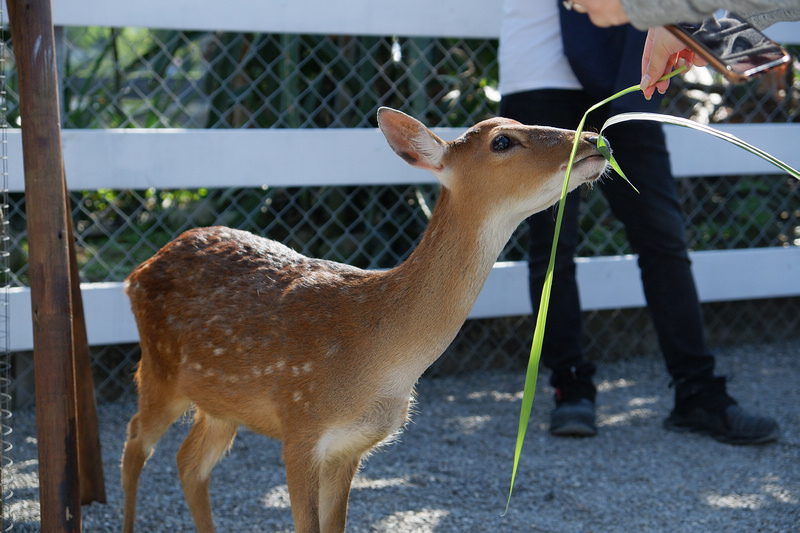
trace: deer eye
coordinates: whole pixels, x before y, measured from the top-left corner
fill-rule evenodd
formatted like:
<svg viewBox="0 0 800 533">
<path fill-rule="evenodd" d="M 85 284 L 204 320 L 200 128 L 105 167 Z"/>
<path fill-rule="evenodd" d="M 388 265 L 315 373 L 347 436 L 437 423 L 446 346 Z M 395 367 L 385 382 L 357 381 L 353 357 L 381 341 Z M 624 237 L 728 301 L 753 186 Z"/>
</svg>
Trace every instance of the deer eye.
<svg viewBox="0 0 800 533">
<path fill-rule="evenodd" d="M 493 139 L 491 143 L 491 149 L 496 152 L 504 151 L 510 148 L 513 144 L 511 140 L 508 136 L 504 135 L 499 135 Z"/>
</svg>

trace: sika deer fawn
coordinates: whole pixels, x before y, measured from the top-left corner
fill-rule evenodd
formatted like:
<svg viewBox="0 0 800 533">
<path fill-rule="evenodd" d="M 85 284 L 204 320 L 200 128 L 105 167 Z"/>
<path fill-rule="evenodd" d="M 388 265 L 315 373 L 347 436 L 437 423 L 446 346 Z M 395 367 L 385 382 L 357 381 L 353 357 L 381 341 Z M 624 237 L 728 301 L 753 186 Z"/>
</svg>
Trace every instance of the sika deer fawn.
<svg viewBox="0 0 800 533">
<path fill-rule="evenodd" d="M 399 430 L 406 421 L 415 382 L 449 345 L 467 317 L 499 253 L 518 224 L 528 216 L 555 203 L 560 195 L 575 132 L 527 125 L 500 118 L 483 121 L 452 142 L 444 142 L 415 119 L 389 108 L 379 109 L 378 123 L 392 149 L 410 165 L 432 171 L 443 185 L 436 207 L 419 245 L 404 263 L 387 271 L 367 271 L 329 261 L 307 258 L 276 242 L 233 229 L 216 227 L 188 230 L 136 269 L 125 282 L 141 338 L 142 357 L 138 369 L 139 411 L 130 421 L 122 462 L 122 482 L 125 494 L 124 531 L 133 532 L 138 481 L 143 466 L 163 432 L 193 404 L 196 420 L 177 457 L 185 498 L 199 532 L 214 531 L 208 489 L 211 470 L 231 445 L 240 424 L 281 441 L 294 521 L 297 532 L 343 532 L 351 482 L 364 454 Z M 596 136 L 585 134 L 580 141 L 569 189 L 598 178 L 607 166 L 596 147 Z"/>
</svg>

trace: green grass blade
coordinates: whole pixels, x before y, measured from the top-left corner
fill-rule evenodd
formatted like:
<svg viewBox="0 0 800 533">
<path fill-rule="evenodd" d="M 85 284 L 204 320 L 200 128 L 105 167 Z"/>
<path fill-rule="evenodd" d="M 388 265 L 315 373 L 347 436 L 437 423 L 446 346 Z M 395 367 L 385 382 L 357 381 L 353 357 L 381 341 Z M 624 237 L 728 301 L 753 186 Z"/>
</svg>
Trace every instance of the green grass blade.
<svg viewBox="0 0 800 533">
<path fill-rule="evenodd" d="M 598 138 L 597 144 L 598 150 L 610 164 L 617 174 L 621 176 L 638 194 L 639 192 L 637 188 L 633 185 L 624 173 L 616 160 L 613 156 L 613 153 L 606 143 L 602 133 Z"/>
<path fill-rule="evenodd" d="M 589 113 L 621 96 L 640 90 L 640 85 L 635 85 L 617 93 L 594 105 L 587 110 L 577 128 L 559 203 L 551 254 L 544 282 L 525 381 L 513 467 L 506 510 L 508 510 L 532 407 L 544 334 L 552 284 L 555 258 L 571 172 L 579 140 Z M 732 135 L 687 119 L 666 115 L 639 112 L 641 113 L 625 113 L 611 117 L 605 122 L 599 134 L 598 149 L 618 174 L 633 187 L 614 158 L 610 148 L 606 144 L 602 136 L 603 131 L 609 126 L 631 120 L 648 120 L 691 128 L 723 139 L 764 159 L 800 180 L 800 172 L 760 149 Z M 684 71 L 684 66 L 663 77 L 658 81 L 663 81 Z"/>
<path fill-rule="evenodd" d="M 587 110 L 577 128 L 559 203 L 554 236 L 549 263 L 544 282 L 525 381 L 513 467 L 506 510 L 508 510 L 533 402 L 536 384 L 552 284 L 555 258 L 571 172 L 579 140 L 589 113 L 621 96 L 640 90 L 640 85 L 635 85 L 617 93 L 594 105 Z M 732 135 L 687 119 L 653 113 L 625 113 L 608 118 L 601 129 L 598 141 L 598 149 L 618 174 L 626 180 L 633 187 L 614 158 L 610 148 L 606 144 L 601 135 L 608 126 L 630 120 L 649 120 L 691 128 L 721 138 L 762 158 L 800 180 L 800 172 L 760 149 Z M 687 67 L 681 67 L 662 77 L 659 81 L 668 79 L 684 71 Z"/>
<path fill-rule="evenodd" d="M 561 196 L 559 201 L 554 235 L 549 262 L 545 277 L 529 360 L 524 387 L 512 473 L 507 503 L 506 513 L 509 507 L 524 440 L 532 407 L 545 328 L 547 311 L 549 305 L 557 246 L 568 190 L 568 185 L 579 141 L 589 113 L 621 96 L 640 90 L 639 84 L 621 91 L 590 107 L 583 116 L 577 128 L 567 168 Z M 630 184 L 614 158 L 611 151 L 602 139 L 602 133 L 598 142 L 598 148 L 616 171 Z M 665 80 L 684 71 L 687 67 L 682 67 L 661 78 Z"/>
<path fill-rule="evenodd" d="M 698 123 L 689 119 L 667 115 L 640 112 L 638 113 L 624 113 L 611 117 L 606 121 L 601 129 L 601 138 L 603 131 L 608 127 L 623 122 L 633 120 L 647 120 L 689 128 L 720 138 L 764 159 L 792 176 L 796 179 L 800 180 L 800 172 L 787 164 L 764 151 L 742 140 L 731 134 L 724 132 L 703 124 Z"/>
<path fill-rule="evenodd" d="M 570 155 L 558 207 L 554 236 L 539 307 L 524 387 L 511 481 L 506 509 L 509 507 L 517 470 L 532 407 L 537 378 L 546 321 L 547 310 L 549 305 L 557 246 L 568 190 L 569 181 L 579 141 L 589 112 L 603 104 L 603 102 L 589 109 L 584 115 L 577 128 Z"/>
<path fill-rule="evenodd" d="M 638 189 L 633 185 L 627 177 L 614 157 L 611 149 L 607 146 L 603 137 L 601 128 L 600 136 L 598 140 L 598 148 L 601 153 L 606 159 L 615 171 L 619 175 L 638 193 Z M 641 90 L 640 85 L 634 85 L 619 92 L 590 107 L 585 114 L 581 123 L 583 125 L 589 113 L 610 102 L 620 97 L 630 93 Z M 687 69 L 683 66 L 662 77 L 659 81 L 667 80 L 676 75 L 681 73 Z"/>
</svg>

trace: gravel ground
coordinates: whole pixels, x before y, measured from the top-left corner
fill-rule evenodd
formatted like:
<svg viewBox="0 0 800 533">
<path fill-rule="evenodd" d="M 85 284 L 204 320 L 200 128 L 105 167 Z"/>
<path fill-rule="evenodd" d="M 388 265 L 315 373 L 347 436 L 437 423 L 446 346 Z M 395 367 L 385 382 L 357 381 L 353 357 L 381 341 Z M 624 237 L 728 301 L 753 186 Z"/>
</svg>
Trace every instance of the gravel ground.
<svg viewBox="0 0 800 533">
<path fill-rule="evenodd" d="M 524 380 L 520 373 L 486 373 L 462 377 L 420 380 L 417 411 L 400 440 L 370 457 L 355 480 L 351 494 L 348 530 L 354 532 L 483 532 L 488 531 L 623 532 L 791 532 L 800 526 L 800 342 L 727 348 L 718 353 L 718 372 L 732 376 L 728 391 L 746 408 L 777 417 L 784 433 L 778 443 L 764 446 L 740 447 L 721 444 L 705 436 L 669 433 L 660 425 L 672 406 L 672 393 L 660 358 L 640 357 L 600 365 L 598 408 L 599 436 L 589 439 L 554 438 L 546 432 L 552 392 L 542 374 L 510 508 L 504 515 Z M 242 429 L 228 457 L 218 464 L 212 476 L 211 497 L 219 532 L 292 531 L 293 527 L 279 443 Z M 165 434 L 141 477 L 137 531 L 174 533 L 195 530 L 182 497 L 174 457 L 189 425 L 177 423 Z M 82 507 L 85 532 L 119 531 L 122 518 L 119 464 L 127 420 L 136 411 L 134 402 L 122 402 L 99 407 L 108 503 Z M 13 413 L 13 468 L 3 475 L 14 490 L 9 517 L 15 521 L 14 531 L 39 531 L 35 415 L 25 411 Z"/>
</svg>

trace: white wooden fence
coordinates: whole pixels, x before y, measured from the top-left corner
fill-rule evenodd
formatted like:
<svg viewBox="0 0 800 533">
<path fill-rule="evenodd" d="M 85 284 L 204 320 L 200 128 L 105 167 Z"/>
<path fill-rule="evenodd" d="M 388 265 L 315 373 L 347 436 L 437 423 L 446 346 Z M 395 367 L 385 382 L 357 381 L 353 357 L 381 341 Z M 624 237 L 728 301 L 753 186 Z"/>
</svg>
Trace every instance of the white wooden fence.
<svg viewBox="0 0 800 533">
<path fill-rule="evenodd" d="M 420 183 L 433 181 L 433 177 L 413 169 L 396 157 L 377 131 L 368 129 L 236 130 L 64 130 L 62 136 L 67 181 L 70 190 L 166 188 L 292 186 Z M 502 3 L 473 0 L 422 1 L 351 0 L 337 3 L 324 0 L 240 0 L 225 3 L 206 0 L 141 0 L 132 3 L 103 0 L 62 0 L 53 4 L 54 24 L 61 26 L 136 26 L 156 28 L 296 33 L 491 38 L 498 36 Z M 800 247 L 695 252 L 690 254 L 702 302 L 800 296 Z M 666 127 L 675 177 L 771 173 L 774 167 L 715 138 L 686 129 Z M 578 278 L 582 305 L 585 310 L 636 307 L 645 305 L 635 256 L 612 256 L 578 259 Z M 136 342 L 139 336 L 120 282 L 82 284 L 90 345 Z M 506 262 L 496 264 L 470 316 L 476 318 L 531 314 L 526 263 Z M 756 145 L 800 169 L 800 124 L 730 124 L 720 128 Z M 33 347 L 29 288 L 10 289 L 11 351 L 28 350 Z M 21 138 L 18 131 L 8 132 L 9 190 L 24 190 Z M 767 33 L 780 42 L 800 43 L 800 23 L 781 23 Z M 458 137 L 460 130 L 447 128 L 436 130 L 445 140 Z"/>
</svg>

